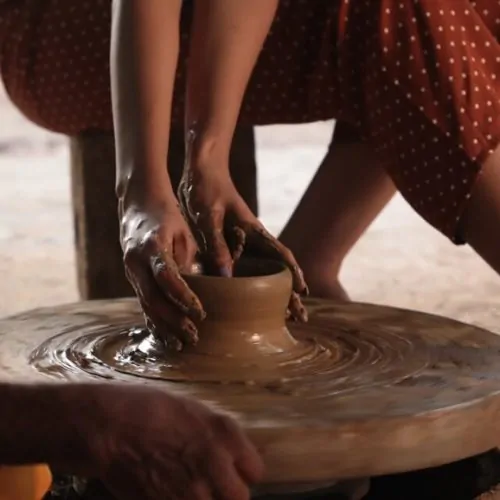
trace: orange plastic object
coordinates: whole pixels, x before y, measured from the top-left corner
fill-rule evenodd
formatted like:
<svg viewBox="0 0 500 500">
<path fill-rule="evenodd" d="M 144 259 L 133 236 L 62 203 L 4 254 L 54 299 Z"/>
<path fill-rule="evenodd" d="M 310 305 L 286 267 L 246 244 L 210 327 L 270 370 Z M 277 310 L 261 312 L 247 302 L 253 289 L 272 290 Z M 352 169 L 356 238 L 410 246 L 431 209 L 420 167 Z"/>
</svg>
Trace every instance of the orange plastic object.
<svg viewBox="0 0 500 500">
<path fill-rule="evenodd" d="M 49 468 L 45 465 L 30 465 L 28 466 L 16 466 L 14 467 L 0 466 L 0 500 L 42 500 L 50 488 L 52 481 L 52 476 Z"/>
</svg>

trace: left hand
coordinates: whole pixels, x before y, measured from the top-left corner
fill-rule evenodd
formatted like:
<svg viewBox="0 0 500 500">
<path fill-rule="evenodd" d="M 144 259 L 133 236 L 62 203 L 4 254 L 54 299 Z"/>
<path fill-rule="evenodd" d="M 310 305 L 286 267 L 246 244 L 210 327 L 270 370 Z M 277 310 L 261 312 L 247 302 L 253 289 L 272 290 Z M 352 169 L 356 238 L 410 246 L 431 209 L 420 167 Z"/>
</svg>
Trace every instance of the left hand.
<svg viewBox="0 0 500 500">
<path fill-rule="evenodd" d="M 179 202 L 197 240 L 204 265 L 208 273 L 225 276 L 232 276 L 233 264 L 246 249 L 254 255 L 281 261 L 291 270 L 293 278 L 293 290 L 288 309 L 293 319 L 307 322 L 307 313 L 300 299 L 300 294 L 307 294 L 307 287 L 302 272 L 291 251 L 270 234 L 251 211 L 236 189 L 227 171 L 214 170 L 210 171 L 200 171 L 186 170 L 178 189 Z"/>
<path fill-rule="evenodd" d="M 67 459 L 59 467 L 72 473 L 99 479 L 116 500 L 249 500 L 251 486 L 263 478 L 263 465 L 261 456 L 235 420 L 191 398 L 155 388 L 129 384 L 107 384 L 66 384 L 59 389 L 61 403 L 65 402 L 62 422 L 81 450 L 72 446 L 70 455 L 61 441 L 61 456 Z M 74 457 L 73 462 L 68 462 L 68 457 Z"/>
</svg>

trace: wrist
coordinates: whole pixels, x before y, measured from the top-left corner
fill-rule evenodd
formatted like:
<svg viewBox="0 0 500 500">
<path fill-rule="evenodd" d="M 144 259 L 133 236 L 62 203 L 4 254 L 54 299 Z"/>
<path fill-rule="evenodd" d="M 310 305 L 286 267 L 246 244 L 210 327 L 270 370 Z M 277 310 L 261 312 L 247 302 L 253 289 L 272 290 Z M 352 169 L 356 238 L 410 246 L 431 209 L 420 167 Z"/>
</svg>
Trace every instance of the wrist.
<svg viewBox="0 0 500 500">
<path fill-rule="evenodd" d="M 177 201 L 172 186 L 166 167 L 160 169 L 131 169 L 127 172 L 117 176 L 116 194 L 118 200 L 120 214 L 131 208 L 162 204 L 167 206 L 176 205 Z"/>
<path fill-rule="evenodd" d="M 217 135 L 211 135 L 197 131 L 194 127 L 187 132 L 186 139 L 186 158 L 184 166 L 184 174 L 192 173 L 202 175 L 212 174 L 219 175 L 230 175 L 229 168 L 229 157 L 231 140 Z"/>
<path fill-rule="evenodd" d="M 88 462 L 89 455 L 86 416 L 92 403 L 86 399 L 76 385 L 48 384 L 40 385 L 0 383 L 0 398 L 2 402 L 0 413 L 0 465 L 16 465 L 40 463 L 46 463 L 55 467 L 72 468 Z"/>
</svg>

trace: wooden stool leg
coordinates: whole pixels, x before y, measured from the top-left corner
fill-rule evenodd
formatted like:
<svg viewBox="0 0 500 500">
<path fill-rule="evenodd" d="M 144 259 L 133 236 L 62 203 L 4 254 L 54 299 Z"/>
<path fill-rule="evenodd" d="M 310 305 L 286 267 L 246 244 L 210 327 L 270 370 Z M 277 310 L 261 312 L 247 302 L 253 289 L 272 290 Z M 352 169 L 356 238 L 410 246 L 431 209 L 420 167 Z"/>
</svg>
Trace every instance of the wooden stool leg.
<svg viewBox="0 0 500 500">
<path fill-rule="evenodd" d="M 112 135 L 99 132 L 90 132 L 71 139 L 71 172 L 76 254 L 79 293 L 83 300 L 116 298 L 135 295 L 125 276 L 122 259 L 122 252 L 119 241 L 119 229 L 117 217 L 117 203 L 115 193 L 115 158 L 114 141 Z M 255 147 L 253 127 L 237 129 L 231 153 L 231 170 L 236 186 L 253 211 L 257 214 L 257 170 L 255 160 Z M 176 187 L 183 169 L 184 155 L 183 131 L 175 129 L 172 133 L 169 157 L 170 174 Z"/>
<path fill-rule="evenodd" d="M 79 293 L 83 300 L 116 298 L 135 295 L 125 276 L 119 237 L 119 226 L 117 216 L 117 204 L 115 192 L 115 159 L 114 140 L 112 134 L 96 133 L 87 133 L 71 139 L 71 172 L 77 270 Z"/>
</svg>

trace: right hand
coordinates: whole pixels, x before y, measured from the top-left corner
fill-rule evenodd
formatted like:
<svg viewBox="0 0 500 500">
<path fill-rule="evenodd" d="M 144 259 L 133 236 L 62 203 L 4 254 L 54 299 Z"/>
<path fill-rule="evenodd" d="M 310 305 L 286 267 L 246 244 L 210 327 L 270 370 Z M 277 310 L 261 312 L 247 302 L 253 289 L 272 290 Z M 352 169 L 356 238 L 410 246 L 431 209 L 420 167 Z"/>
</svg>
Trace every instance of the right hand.
<svg viewBox="0 0 500 500">
<path fill-rule="evenodd" d="M 189 271 L 194 263 L 197 245 L 185 220 L 181 213 L 176 200 L 172 199 L 149 200 L 144 203 L 131 205 L 121 211 L 121 242 L 124 255 L 125 272 L 138 297 L 143 310 L 148 328 L 158 337 L 163 339 L 167 344 L 178 350 L 185 344 L 195 344 L 198 338 L 197 329 L 193 321 L 202 320 L 205 316 L 202 304 L 183 279 L 180 273 Z"/>
<path fill-rule="evenodd" d="M 204 168 L 188 166 L 185 170 L 178 189 L 178 198 L 183 212 L 199 242 L 200 252 L 205 268 L 217 275 L 232 276 L 234 262 L 238 260 L 244 251 L 250 255 L 280 261 L 290 269 L 293 279 L 293 287 L 288 308 L 291 318 L 297 321 L 307 322 L 307 312 L 301 301 L 300 295 L 309 293 L 302 271 L 291 251 L 267 231 L 263 225 L 252 212 L 237 190 L 227 169 L 218 169 L 214 164 L 210 168 Z"/>
<path fill-rule="evenodd" d="M 93 429 L 94 438 L 91 442 L 91 459 L 95 460 L 98 469 L 95 475 L 118 500 L 250 500 L 249 486 L 262 478 L 263 464 L 256 450 L 233 419 L 189 398 L 142 386 L 94 385 L 95 405 L 100 414 L 91 422 L 104 422 L 103 428 Z"/>
</svg>

